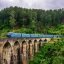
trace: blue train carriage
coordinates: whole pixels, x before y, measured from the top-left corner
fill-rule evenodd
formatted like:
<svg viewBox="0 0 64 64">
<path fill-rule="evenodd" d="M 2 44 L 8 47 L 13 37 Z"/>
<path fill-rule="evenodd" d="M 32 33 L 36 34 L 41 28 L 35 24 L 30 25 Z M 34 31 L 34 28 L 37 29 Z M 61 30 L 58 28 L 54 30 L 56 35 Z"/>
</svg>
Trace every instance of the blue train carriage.
<svg viewBox="0 0 64 64">
<path fill-rule="evenodd" d="M 39 39 L 40 38 L 43 38 L 43 34 L 38 34 Z"/>
<path fill-rule="evenodd" d="M 22 33 L 21 36 L 23 38 L 30 38 L 30 34 L 28 34 Z"/>
<path fill-rule="evenodd" d="M 21 37 L 21 33 L 19 33 L 9 32 L 7 35 L 7 37 L 12 38 L 20 38 Z"/>
<path fill-rule="evenodd" d="M 10 32 L 5 35 L 10 38 L 11 38 L 11 36 L 13 33 L 14 32 Z"/>
<path fill-rule="evenodd" d="M 64 36 L 60 35 L 50 35 L 38 34 L 31 34 L 19 33 L 9 32 L 7 35 L 7 37 L 12 38 L 55 38 L 64 37 Z"/>
<path fill-rule="evenodd" d="M 38 34 L 31 34 L 19 33 L 9 32 L 7 35 L 7 37 L 12 38 L 38 38 Z"/>
<path fill-rule="evenodd" d="M 42 37 L 38 35 L 40 34 L 22 34 L 22 38 L 25 38 L 23 37 L 28 38 L 37 38 Z"/>
<path fill-rule="evenodd" d="M 49 35 L 39 34 L 39 37 L 44 38 L 53 38 L 53 35 Z"/>
<path fill-rule="evenodd" d="M 30 34 L 30 37 L 33 38 L 39 38 L 39 34 Z"/>
<path fill-rule="evenodd" d="M 59 38 L 61 36 L 59 35 L 54 35 L 54 38 Z"/>
<path fill-rule="evenodd" d="M 53 38 L 55 36 L 53 35 L 49 35 L 51 34 L 47 35 L 47 38 Z"/>
</svg>

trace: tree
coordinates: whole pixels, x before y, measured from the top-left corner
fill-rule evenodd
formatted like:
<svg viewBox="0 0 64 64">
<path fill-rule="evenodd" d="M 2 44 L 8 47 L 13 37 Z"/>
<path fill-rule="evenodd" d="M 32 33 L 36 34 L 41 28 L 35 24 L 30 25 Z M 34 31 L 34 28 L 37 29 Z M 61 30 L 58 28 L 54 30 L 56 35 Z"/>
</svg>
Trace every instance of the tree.
<svg viewBox="0 0 64 64">
<path fill-rule="evenodd" d="M 12 10 L 10 14 L 10 18 L 9 22 L 11 27 L 14 28 L 14 27 L 16 23 L 16 19 L 14 18 L 15 16 L 15 11 Z"/>
</svg>

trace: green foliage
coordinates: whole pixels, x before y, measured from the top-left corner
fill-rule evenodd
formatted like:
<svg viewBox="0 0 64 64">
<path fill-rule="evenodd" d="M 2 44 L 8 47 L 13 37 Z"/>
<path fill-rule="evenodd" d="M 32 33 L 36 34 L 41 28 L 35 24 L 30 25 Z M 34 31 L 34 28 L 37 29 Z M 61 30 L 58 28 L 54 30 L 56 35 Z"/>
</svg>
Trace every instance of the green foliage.
<svg viewBox="0 0 64 64">
<path fill-rule="evenodd" d="M 64 34 L 64 25 L 57 25 L 59 26 L 54 26 L 56 27 L 49 28 L 48 33 L 57 34 Z"/>
<path fill-rule="evenodd" d="M 16 7 L 12 7 L 6 8 L 0 11 L 0 29 L 2 32 L 2 29 L 7 30 L 3 28 L 8 28 L 10 32 L 11 31 L 15 31 L 27 33 L 37 33 L 52 34 L 64 34 L 64 10 L 63 9 L 53 10 L 48 10 L 34 9 L 29 9 L 17 7 L 15 6 Z"/>
<path fill-rule="evenodd" d="M 34 32 L 30 29 L 24 28 L 19 28 L 21 29 L 17 29 L 13 30 L 13 32 L 22 33 L 30 33 Z"/>
<path fill-rule="evenodd" d="M 16 21 L 14 17 L 15 17 L 15 11 L 12 10 L 10 14 L 10 18 L 9 22 L 11 27 L 13 28 L 14 27 L 16 23 L 15 24 Z"/>
<path fill-rule="evenodd" d="M 60 41 L 62 42 L 59 41 L 58 42 L 52 43 L 53 44 L 49 43 L 45 44 L 38 53 L 34 56 L 33 60 L 30 60 L 29 64 L 64 64 L 64 41 Z"/>
</svg>

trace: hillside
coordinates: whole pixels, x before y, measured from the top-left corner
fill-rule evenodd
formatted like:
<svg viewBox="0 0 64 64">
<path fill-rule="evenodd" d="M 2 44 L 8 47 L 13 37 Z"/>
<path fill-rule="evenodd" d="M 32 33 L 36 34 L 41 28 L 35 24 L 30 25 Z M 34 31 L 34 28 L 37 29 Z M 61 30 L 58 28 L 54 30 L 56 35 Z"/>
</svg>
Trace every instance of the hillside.
<svg viewBox="0 0 64 64">
<path fill-rule="evenodd" d="M 64 9 L 50 10 L 44 10 L 38 9 L 40 10 L 36 9 L 28 9 L 17 7 L 9 7 L 11 8 L 6 8 L 0 11 L 0 38 L 5 37 L 7 36 L 5 35 L 9 32 L 13 32 L 28 33 L 36 33 L 51 34 L 64 34 Z"/>
</svg>

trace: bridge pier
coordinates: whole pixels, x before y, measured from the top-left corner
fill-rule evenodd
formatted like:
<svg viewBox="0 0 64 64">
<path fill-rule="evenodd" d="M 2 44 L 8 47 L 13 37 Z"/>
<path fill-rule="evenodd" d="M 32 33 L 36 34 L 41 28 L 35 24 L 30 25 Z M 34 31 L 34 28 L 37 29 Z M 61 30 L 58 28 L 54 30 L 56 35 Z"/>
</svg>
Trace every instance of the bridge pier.
<svg viewBox="0 0 64 64">
<path fill-rule="evenodd" d="M 22 64 L 27 64 L 27 48 L 26 41 L 23 41 L 22 44 Z"/>
<path fill-rule="evenodd" d="M 32 59 L 33 55 L 33 45 L 31 40 L 29 40 L 28 45 L 28 58 L 31 59 Z"/>
<path fill-rule="evenodd" d="M 0 64 L 2 64 L 2 54 L 0 52 Z"/>
<path fill-rule="evenodd" d="M 14 64 L 20 64 L 20 45 L 18 41 L 17 40 L 14 44 L 13 48 L 14 50 L 13 55 L 14 57 L 13 56 L 14 60 Z"/>
<path fill-rule="evenodd" d="M 34 40 L 34 56 L 36 52 L 37 54 L 38 50 L 38 44 L 37 40 Z"/>
</svg>

